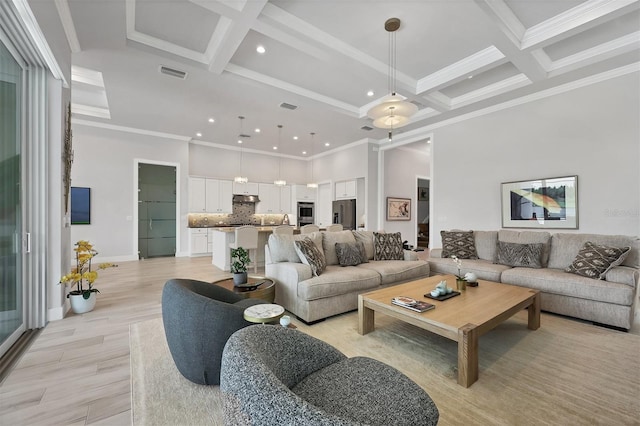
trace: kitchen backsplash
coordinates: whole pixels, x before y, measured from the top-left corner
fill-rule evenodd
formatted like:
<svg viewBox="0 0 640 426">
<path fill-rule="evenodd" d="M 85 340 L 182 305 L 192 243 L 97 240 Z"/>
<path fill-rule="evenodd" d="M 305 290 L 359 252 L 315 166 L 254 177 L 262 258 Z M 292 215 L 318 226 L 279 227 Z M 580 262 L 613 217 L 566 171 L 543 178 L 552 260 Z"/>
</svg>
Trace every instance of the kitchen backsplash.
<svg viewBox="0 0 640 426">
<path fill-rule="evenodd" d="M 261 225 L 263 217 L 265 225 L 278 225 L 282 224 L 284 218 L 284 214 L 255 214 L 255 204 L 251 203 L 233 203 L 233 214 L 193 213 L 188 214 L 188 227 L 206 227 L 242 224 Z"/>
</svg>

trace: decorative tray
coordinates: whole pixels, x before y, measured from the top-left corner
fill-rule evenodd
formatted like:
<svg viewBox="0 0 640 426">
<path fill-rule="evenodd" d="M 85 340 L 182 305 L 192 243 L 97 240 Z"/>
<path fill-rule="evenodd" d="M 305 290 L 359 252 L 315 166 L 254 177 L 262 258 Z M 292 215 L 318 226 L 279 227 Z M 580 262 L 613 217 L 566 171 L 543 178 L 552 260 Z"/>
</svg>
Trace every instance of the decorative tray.
<svg viewBox="0 0 640 426">
<path fill-rule="evenodd" d="M 424 294 L 424 297 L 426 297 L 434 300 L 441 301 L 449 299 L 456 296 L 460 295 L 461 293 L 457 291 L 453 291 L 453 292 L 448 294 L 436 297 L 433 296 L 432 297 L 430 293 Z"/>
<path fill-rule="evenodd" d="M 234 283 L 234 287 L 244 290 L 253 290 L 260 286 L 261 285 L 267 281 L 263 280 L 261 281 L 253 283 L 235 284 Z"/>
</svg>

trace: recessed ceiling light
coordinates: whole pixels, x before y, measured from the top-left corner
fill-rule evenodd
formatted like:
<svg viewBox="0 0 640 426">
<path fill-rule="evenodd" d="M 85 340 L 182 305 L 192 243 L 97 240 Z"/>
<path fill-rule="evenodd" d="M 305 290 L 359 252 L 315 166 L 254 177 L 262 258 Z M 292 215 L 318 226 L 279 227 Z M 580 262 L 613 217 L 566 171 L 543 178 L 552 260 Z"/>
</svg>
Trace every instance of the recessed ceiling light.
<svg viewBox="0 0 640 426">
<path fill-rule="evenodd" d="M 273 150 L 277 150 L 278 148 L 279 147 L 275 146 L 274 145 Z"/>
<path fill-rule="evenodd" d="M 308 153 L 305 151 L 303 151 L 302 154 L 305 155 Z"/>
<path fill-rule="evenodd" d="M 210 123 L 214 123 L 215 121 L 215 119 L 213 118 L 209 118 L 208 121 Z"/>
<path fill-rule="evenodd" d="M 259 128 L 257 128 L 253 131 L 256 133 L 260 133 L 261 131 L 261 129 Z"/>
<path fill-rule="evenodd" d="M 330 147 L 330 143 L 326 142 L 324 145 L 328 147 L 329 145 Z"/>
<path fill-rule="evenodd" d="M 237 142 L 238 144 L 242 144 L 244 142 L 242 140 L 238 140 Z"/>
<path fill-rule="evenodd" d="M 198 137 L 202 137 L 202 133 L 201 132 L 197 132 L 196 135 Z"/>
<path fill-rule="evenodd" d="M 367 93 L 367 96 L 371 97 L 374 96 L 374 92 L 371 90 L 370 89 Z"/>
<path fill-rule="evenodd" d="M 298 136 L 293 136 L 293 140 L 298 140 Z"/>
<path fill-rule="evenodd" d="M 470 75 L 466 78 L 471 79 L 473 78 L 473 75 Z"/>
<path fill-rule="evenodd" d="M 256 49 L 257 52 L 261 54 L 264 54 L 266 51 L 265 47 L 261 45 L 258 45 Z"/>
</svg>

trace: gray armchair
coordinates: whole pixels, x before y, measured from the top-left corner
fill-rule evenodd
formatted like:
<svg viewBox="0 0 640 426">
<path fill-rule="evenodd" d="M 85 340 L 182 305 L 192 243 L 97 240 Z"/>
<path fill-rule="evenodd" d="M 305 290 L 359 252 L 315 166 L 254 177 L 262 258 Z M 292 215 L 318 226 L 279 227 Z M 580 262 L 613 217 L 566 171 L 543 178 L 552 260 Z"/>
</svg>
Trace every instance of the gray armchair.
<svg viewBox="0 0 640 426">
<path fill-rule="evenodd" d="M 348 358 L 329 344 L 298 331 L 277 326 L 266 325 L 240 329 L 229 338 L 223 352 L 220 380 L 220 387 L 223 394 L 225 424 L 335 426 L 376 425 L 436 425 L 439 417 L 438 409 L 427 393 L 409 378 L 391 366 L 370 358 L 360 357 Z"/>
<path fill-rule="evenodd" d="M 243 312 L 247 307 L 267 302 L 257 299 L 244 299 L 232 292 L 219 286 L 205 282 L 187 279 L 171 279 L 164 286 L 162 296 L 162 313 L 166 339 L 173 359 L 182 376 L 195 383 L 209 385 L 219 385 L 221 359 L 223 348 L 229 337 L 236 331 L 253 324 L 243 319 Z"/>
</svg>

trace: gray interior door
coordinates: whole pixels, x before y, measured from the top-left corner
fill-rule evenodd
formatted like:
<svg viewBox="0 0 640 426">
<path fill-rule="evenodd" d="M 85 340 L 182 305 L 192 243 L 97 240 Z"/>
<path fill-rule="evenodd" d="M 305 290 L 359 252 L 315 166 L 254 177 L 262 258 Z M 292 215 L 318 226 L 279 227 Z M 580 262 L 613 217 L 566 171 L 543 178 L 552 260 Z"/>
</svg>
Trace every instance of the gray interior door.
<svg viewBox="0 0 640 426">
<path fill-rule="evenodd" d="M 176 248 L 176 168 L 172 166 L 166 166 L 140 163 L 138 171 L 138 250 L 140 259 L 155 257 L 175 256 Z"/>
</svg>

